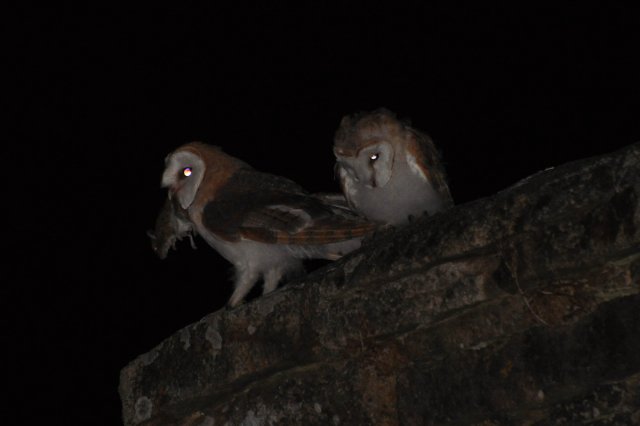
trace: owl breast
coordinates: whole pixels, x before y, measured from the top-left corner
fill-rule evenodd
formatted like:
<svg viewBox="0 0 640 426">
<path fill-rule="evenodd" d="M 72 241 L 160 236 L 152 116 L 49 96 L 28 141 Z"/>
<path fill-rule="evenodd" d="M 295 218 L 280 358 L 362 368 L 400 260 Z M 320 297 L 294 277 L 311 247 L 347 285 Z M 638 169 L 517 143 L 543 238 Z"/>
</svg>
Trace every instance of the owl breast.
<svg viewBox="0 0 640 426">
<path fill-rule="evenodd" d="M 384 187 L 371 187 L 355 181 L 349 174 L 341 174 L 345 195 L 353 207 L 370 220 L 397 225 L 406 222 L 409 216 L 417 217 L 425 213 L 432 214 L 442 209 L 443 203 L 441 198 L 421 172 L 417 174 L 406 162 L 404 167 L 397 167 L 394 171 L 393 176 Z"/>
</svg>

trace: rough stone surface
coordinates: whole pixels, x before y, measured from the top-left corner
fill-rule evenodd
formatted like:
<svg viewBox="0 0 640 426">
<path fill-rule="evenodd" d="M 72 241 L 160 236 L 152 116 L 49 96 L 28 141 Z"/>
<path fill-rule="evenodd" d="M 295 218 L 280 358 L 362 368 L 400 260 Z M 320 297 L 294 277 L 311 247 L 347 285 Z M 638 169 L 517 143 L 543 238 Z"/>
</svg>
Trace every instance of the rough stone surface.
<svg viewBox="0 0 640 426">
<path fill-rule="evenodd" d="M 120 391 L 125 425 L 267 425 L 276 424 L 337 425 L 532 425 L 565 424 L 616 425 L 640 424 L 640 142 L 612 154 L 570 163 L 535 175 L 491 197 L 459 206 L 444 214 L 419 219 L 405 227 L 382 232 L 370 239 L 361 250 L 273 293 L 232 310 L 215 312 L 166 339 L 148 354 L 141 355 L 121 371 Z"/>
</svg>

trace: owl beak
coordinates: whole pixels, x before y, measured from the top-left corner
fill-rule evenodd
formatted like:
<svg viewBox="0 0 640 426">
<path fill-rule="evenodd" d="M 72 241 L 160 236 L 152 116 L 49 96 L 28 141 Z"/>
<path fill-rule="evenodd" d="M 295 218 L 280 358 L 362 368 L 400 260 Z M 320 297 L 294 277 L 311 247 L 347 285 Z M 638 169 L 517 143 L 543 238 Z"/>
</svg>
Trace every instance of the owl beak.
<svg viewBox="0 0 640 426">
<path fill-rule="evenodd" d="M 359 179 L 357 175 L 354 171 L 352 167 L 345 161 L 342 161 L 338 159 L 334 167 L 334 179 L 336 175 L 337 172 L 338 176 L 339 176 L 340 171 L 344 171 L 353 181 L 358 182 L 359 182 Z"/>
</svg>

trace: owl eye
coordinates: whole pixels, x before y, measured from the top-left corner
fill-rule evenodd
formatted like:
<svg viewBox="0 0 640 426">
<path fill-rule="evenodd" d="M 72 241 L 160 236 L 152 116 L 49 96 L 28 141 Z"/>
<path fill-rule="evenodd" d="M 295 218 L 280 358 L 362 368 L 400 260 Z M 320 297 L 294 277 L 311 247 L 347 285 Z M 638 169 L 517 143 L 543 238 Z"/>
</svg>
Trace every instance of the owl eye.
<svg viewBox="0 0 640 426">
<path fill-rule="evenodd" d="M 182 174 L 186 177 L 189 177 L 192 173 L 192 168 L 190 167 L 186 167 L 182 170 Z"/>
</svg>

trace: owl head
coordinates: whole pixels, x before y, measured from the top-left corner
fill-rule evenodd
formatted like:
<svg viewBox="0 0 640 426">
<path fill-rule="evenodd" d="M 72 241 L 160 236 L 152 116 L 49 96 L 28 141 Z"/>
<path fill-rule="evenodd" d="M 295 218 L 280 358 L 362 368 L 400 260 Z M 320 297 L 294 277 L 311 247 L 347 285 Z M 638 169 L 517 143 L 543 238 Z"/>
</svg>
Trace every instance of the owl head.
<svg viewBox="0 0 640 426">
<path fill-rule="evenodd" d="M 337 161 L 337 165 L 342 171 L 350 176 L 352 180 L 370 188 L 384 187 L 391 178 L 394 168 L 394 163 L 399 156 L 395 154 L 405 150 L 406 141 L 413 137 L 411 131 L 389 110 L 381 108 L 371 112 L 354 114 L 343 118 L 334 138 L 334 151 Z"/>
<path fill-rule="evenodd" d="M 168 155 L 165 160 L 165 169 L 162 176 L 161 186 L 168 188 L 168 194 L 170 199 L 176 198 L 182 208 L 187 209 L 194 203 L 199 193 L 206 194 L 207 199 L 200 202 L 205 202 L 214 197 L 219 187 L 239 168 L 248 167 L 244 162 L 226 154 L 218 147 L 198 142 L 191 142 L 180 147 Z M 203 185 L 207 185 L 207 191 L 199 191 Z"/>
</svg>

